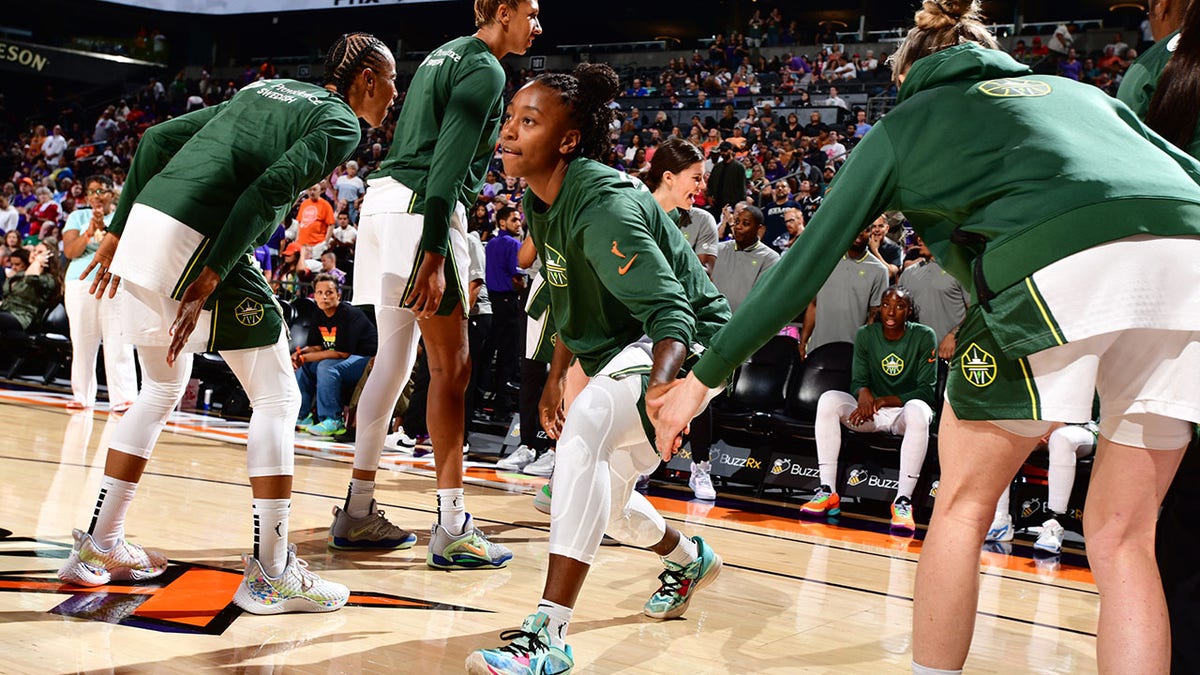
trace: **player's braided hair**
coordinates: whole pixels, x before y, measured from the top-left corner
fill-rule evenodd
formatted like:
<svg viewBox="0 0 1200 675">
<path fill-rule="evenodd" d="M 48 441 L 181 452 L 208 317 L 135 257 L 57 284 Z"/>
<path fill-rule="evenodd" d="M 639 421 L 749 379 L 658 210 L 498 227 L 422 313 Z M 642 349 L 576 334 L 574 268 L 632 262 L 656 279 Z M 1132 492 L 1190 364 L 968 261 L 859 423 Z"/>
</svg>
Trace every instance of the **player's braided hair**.
<svg viewBox="0 0 1200 675">
<path fill-rule="evenodd" d="M 362 32 L 343 34 L 327 52 L 325 63 L 324 85 L 334 85 L 339 94 L 346 96 L 353 81 L 364 68 L 371 68 L 380 71 L 386 68 L 386 55 L 389 51 L 384 43 L 372 35 Z"/>
<path fill-rule="evenodd" d="M 919 308 L 912 294 L 904 285 L 898 284 L 893 284 L 885 290 L 880 299 L 890 294 L 894 295 L 899 300 L 903 300 L 908 304 L 909 310 L 908 322 L 919 322 L 920 315 Z"/>
<path fill-rule="evenodd" d="M 894 78 L 905 74 L 916 60 L 937 52 L 969 41 L 991 49 L 1000 49 L 992 33 L 983 24 L 979 0 L 923 0 L 921 9 L 916 12 L 914 18 L 915 25 L 908 33 L 905 40 L 892 57 L 891 62 Z"/>
<path fill-rule="evenodd" d="M 611 146 L 609 138 L 610 127 L 614 119 L 614 111 L 607 105 L 616 95 L 619 89 L 619 80 L 614 70 L 606 64 L 580 63 L 571 74 L 554 73 L 541 75 L 536 78 L 537 82 L 559 92 L 560 100 L 569 112 L 572 125 L 581 132 L 581 140 L 575 151 L 576 156 L 582 156 L 599 161 L 603 160 Z"/>
</svg>

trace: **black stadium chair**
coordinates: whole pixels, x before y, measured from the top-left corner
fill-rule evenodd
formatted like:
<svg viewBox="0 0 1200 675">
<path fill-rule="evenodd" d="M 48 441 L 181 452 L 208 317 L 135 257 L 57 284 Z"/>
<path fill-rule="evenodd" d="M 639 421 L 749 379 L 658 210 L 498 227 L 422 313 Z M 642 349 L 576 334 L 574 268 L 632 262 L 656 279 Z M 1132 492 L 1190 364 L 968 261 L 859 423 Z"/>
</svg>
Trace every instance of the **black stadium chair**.
<svg viewBox="0 0 1200 675">
<path fill-rule="evenodd" d="M 70 363 L 72 352 L 68 319 L 64 304 L 59 303 L 45 317 L 33 338 L 33 346 L 38 359 L 45 364 L 42 377 L 44 385 L 52 383 L 63 366 Z"/>
<path fill-rule="evenodd" d="M 733 384 L 727 397 L 714 405 L 713 412 L 714 427 L 716 436 L 728 440 L 739 435 L 748 433 L 755 436 L 765 435 L 769 430 L 768 422 L 772 413 L 783 408 L 785 387 L 792 370 L 800 364 L 796 338 L 784 335 L 776 335 L 756 352 L 735 374 Z"/>
<path fill-rule="evenodd" d="M 840 342 L 823 345 L 808 355 L 798 376 L 793 378 L 789 384 L 783 411 L 770 417 L 770 427 L 777 441 L 787 445 L 796 440 L 812 441 L 816 438 L 813 430 L 817 401 L 824 392 L 830 390 L 847 391 L 849 387 L 853 354 L 853 343 Z"/>
</svg>

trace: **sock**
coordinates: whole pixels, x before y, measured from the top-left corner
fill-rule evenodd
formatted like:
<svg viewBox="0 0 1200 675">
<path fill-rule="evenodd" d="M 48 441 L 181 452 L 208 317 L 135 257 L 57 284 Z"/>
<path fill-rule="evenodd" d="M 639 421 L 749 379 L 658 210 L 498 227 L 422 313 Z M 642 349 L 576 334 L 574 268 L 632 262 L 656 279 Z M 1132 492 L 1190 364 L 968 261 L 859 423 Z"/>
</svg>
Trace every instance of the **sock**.
<svg viewBox="0 0 1200 675">
<path fill-rule="evenodd" d="M 913 675 L 962 675 L 962 669 L 950 670 L 936 669 L 922 666 L 913 661 L 911 665 Z"/>
<path fill-rule="evenodd" d="M 259 561 L 267 575 L 275 578 L 281 574 L 287 563 L 288 520 L 290 508 L 290 499 L 256 499 L 253 502 L 254 534 L 254 546 L 253 555 Z"/>
<path fill-rule="evenodd" d="M 371 503 L 374 497 L 375 482 L 351 478 L 345 510 L 352 518 L 361 518 L 370 514 Z"/>
<path fill-rule="evenodd" d="M 461 534 L 466 523 L 466 515 L 464 503 L 464 488 L 454 488 L 446 489 L 438 488 L 437 492 L 438 506 L 438 521 L 440 525 L 452 534 Z"/>
<path fill-rule="evenodd" d="M 679 541 L 674 549 L 665 556 L 662 556 L 664 560 L 674 563 L 682 567 L 685 567 L 698 558 L 698 548 L 694 540 L 681 534 L 680 535 Z"/>
<path fill-rule="evenodd" d="M 547 627 L 550 637 L 551 645 L 560 649 L 565 647 L 565 638 L 569 624 L 573 615 L 573 609 L 554 603 L 543 598 L 539 602 L 537 611 L 546 614 L 549 620 Z"/>
<path fill-rule="evenodd" d="M 105 475 L 102 480 L 92 520 L 89 526 L 88 533 L 92 535 L 96 546 L 103 551 L 107 551 L 124 538 L 124 523 L 127 511 L 136 491 L 138 484 L 124 481 Z"/>
</svg>

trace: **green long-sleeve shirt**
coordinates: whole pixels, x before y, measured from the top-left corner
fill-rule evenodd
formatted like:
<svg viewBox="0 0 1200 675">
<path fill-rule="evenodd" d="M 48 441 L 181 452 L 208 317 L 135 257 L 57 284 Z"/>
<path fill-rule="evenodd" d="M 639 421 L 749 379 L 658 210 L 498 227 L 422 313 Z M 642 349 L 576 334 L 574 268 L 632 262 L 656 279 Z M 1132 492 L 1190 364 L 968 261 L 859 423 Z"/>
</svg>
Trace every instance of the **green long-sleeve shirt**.
<svg viewBox="0 0 1200 675">
<path fill-rule="evenodd" d="M 1200 234 L 1200 164 L 1145 127 L 1127 107 L 1094 87 L 1058 77 L 1036 75 L 1004 53 L 965 43 L 920 59 L 912 66 L 901 88 L 897 106 L 863 138 L 833 182 L 823 204 L 789 252 L 760 281 L 730 323 L 720 333 L 693 371 L 704 384 L 716 386 L 784 324 L 804 309 L 858 233 L 884 210 L 902 210 L 942 265 L 969 291 L 972 303 L 1003 290 L 1050 263 L 1099 244 L 1138 234 L 1168 236 Z M 1109 158 L 1115 156 L 1137 171 L 1115 171 Z"/>
<path fill-rule="evenodd" d="M 528 190 L 523 201 L 526 216 L 538 248 L 550 294 L 550 311 L 561 341 L 577 356 L 586 374 L 594 375 L 617 353 L 646 334 L 653 342 L 672 338 L 690 347 L 694 342 L 705 346 L 730 315 L 728 304 L 713 285 L 684 237 L 643 184 L 593 160 L 578 158 L 570 164 L 558 197 L 549 208 Z"/>
<path fill-rule="evenodd" d="M 420 249 L 445 256 L 448 251 L 449 222 L 456 202 L 471 206 L 482 188 L 489 162 L 494 153 L 502 119 L 505 73 L 485 42 L 475 36 L 456 38 L 434 50 L 417 69 L 407 93 L 398 121 L 393 143 L 379 170 L 413 190 L 416 198 L 409 211 L 425 215 Z"/>
<path fill-rule="evenodd" d="M 919 323 L 907 322 L 903 336 L 897 341 L 886 340 L 880 323 L 868 324 L 859 329 L 855 337 L 850 393 L 857 395 L 860 388 L 867 387 L 875 397 L 896 396 L 904 402 L 918 398 L 935 408 L 937 373 L 936 335 L 931 327 Z"/>
<path fill-rule="evenodd" d="M 141 139 L 109 231 L 121 235 L 134 202 L 144 204 L 169 215 L 214 241 L 201 263 L 225 278 L 238 259 L 267 239 L 301 191 L 317 183 L 351 155 L 361 139 L 357 116 L 341 96 L 322 87 L 291 80 L 262 80 L 244 87 L 231 100 L 150 127 Z"/>
</svg>

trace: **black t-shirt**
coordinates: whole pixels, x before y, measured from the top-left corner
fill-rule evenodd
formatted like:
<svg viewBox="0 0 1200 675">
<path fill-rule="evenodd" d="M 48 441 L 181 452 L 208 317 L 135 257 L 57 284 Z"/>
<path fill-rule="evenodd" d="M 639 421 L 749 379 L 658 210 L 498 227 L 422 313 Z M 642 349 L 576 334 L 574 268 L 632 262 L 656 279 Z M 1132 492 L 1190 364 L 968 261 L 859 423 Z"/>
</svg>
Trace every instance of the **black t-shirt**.
<svg viewBox="0 0 1200 675">
<path fill-rule="evenodd" d="M 803 135 L 810 137 L 818 137 L 821 133 L 829 130 L 829 126 L 821 122 L 813 123 L 808 124 L 803 127 Z"/>
<path fill-rule="evenodd" d="M 788 240 L 786 224 L 784 218 L 784 212 L 790 208 L 796 208 L 800 206 L 790 198 L 781 205 L 773 200 L 763 206 L 765 233 L 761 240 L 777 252 L 783 250 L 783 244 Z"/>
<path fill-rule="evenodd" d="M 372 356 L 376 355 L 378 338 L 376 329 L 363 312 L 349 303 L 342 301 L 333 315 L 328 317 L 324 311 L 317 310 L 314 322 L 314 330 L 309 333 L 308 346 L 318 346 L 353 355 Z"/>
</svg>

